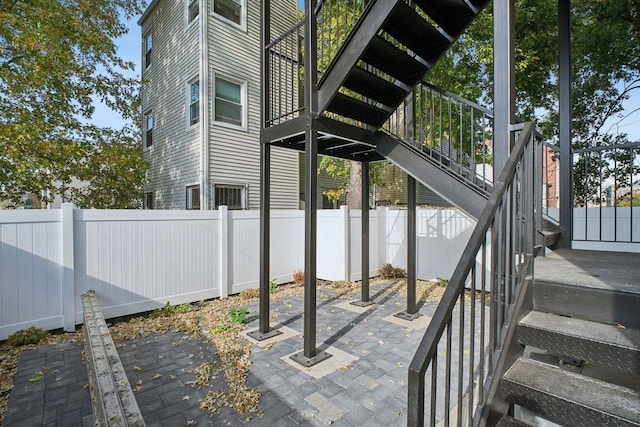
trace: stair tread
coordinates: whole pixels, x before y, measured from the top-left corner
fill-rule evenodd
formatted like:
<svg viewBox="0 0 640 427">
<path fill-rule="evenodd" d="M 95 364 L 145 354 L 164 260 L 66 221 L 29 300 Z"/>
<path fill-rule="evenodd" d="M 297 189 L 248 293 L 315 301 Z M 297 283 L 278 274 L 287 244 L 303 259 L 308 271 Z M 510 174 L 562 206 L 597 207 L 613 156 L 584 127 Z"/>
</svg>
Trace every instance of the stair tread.
<svg viewBox="0 0 640 427">
<path fill-rule="evenodd" d="M 496 427 L 530 427 L 530 425 L 524 422 L 507 415 L 503 415 L 499 421 L 496 425 Z"/>
<path fill-rule="evenodd" d="M 375 36 L 365 51 L 361 59 L 367 63 L 372 65 L 382 71 L 410 86 L 415 86 L 428 71 L 428 67 L 418 61 L 380 37 Z"/>
<path fill-rule="evenodd" d="M 434 62 L 447 50 L 451 43 L 448 38 L 422 18 L 409 6 L 405 2 L 400 2 L 396 7 L 384 26 L 384 30 L 408 48 L 425 60 L 429 62 Z"/>
<path fill-rule="evenodd" d="M 562 316 L 555 314 L 536 311 L 531 311 L 520 321 L 520 325 L 533 328 L 545 330 L 559 334 L 577 337 L 585 340 L 596 341 L 613 346 L 622 347 L 640 352 L 640 331 L 635 329 L 629 329 L 586 320 Z"/>
<path fill-rule="evenodd" d="M 589 422 L 598 424 L 604 420 L 615 420 L 627 425 L 640 425 L 640 393 L 632 390 L 561 369 L 534 360 L 519 358 L 507 371 L 503 377 L 503 392 L 508 400 L 538 412 L 557 421 L 564 422 L 571 418 L 571 423 L 581 425 L 579 419 L 589 420 Z"/>
<path fill-rule="evenodd" d="M 367 97 L 376 100 L 389 107 L 396 107 L 408 94 L 406 90 L 359 67 L 354 67 L 349 74 L 343 86 Z"/>
<path fill-rule="evenodd" d="M 436 22 L 441 27 L 449 34 L 453 36 L 457 35 L 472 21 L 475 16 L 473 11 L 464 0 L 416 0 L 416 4 Z"/>
<path fill-rule="evenodd" d="M 390 114 L 386 111 L 379 108 L 343 94 L 338 93 L 329 104 L 326 108 L 328 111 L 377 127 L 381 126 L 386 121 Z"/>
</svg>

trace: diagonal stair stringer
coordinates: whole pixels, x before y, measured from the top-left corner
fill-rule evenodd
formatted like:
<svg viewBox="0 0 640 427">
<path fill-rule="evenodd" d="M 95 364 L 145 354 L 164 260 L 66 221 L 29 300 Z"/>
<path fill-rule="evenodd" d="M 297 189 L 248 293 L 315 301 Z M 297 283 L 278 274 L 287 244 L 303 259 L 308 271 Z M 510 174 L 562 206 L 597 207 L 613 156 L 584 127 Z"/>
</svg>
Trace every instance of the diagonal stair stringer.
<svg viewBox="0 0 640 427">
<path fill-rule="evenodd" d="M 473 218 L 478 219 L 487 201 L 487 197 L 465 183 L 434 164 L 421 157 L 395 137 L 379 131 L 374 134 L 372 138 L 377 147 L 376 151 L 417 180 L 460 209 Z"/>
</svg>

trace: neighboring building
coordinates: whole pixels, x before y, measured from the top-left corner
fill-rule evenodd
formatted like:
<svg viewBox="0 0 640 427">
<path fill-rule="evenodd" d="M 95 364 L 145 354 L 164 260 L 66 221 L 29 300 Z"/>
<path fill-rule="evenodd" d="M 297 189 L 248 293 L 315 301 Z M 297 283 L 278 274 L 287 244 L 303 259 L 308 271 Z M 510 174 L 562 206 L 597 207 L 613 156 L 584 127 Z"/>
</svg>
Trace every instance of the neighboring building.
<svg viewBox="0 0 640 427">
<path fill-rule="evenodd" d="M 259 207 L 260 189 L 260 2 L 252 0 L 153 0 L 138 22 L 142 29 L 142 120 L 144 157 L 150 164 L 150 183 L 146 186 L 145 207 L 163 209 L 214 209 L 224 204 L 233 209 L 253 209 Z M 273 208 L 298 208 L 298 152 L 272 148 L 271 165 L 271 199 Z M 299 11 L 295 0 L 279 0 L 272 16 L 272 35 L 276 36 L 292 26 L 297 20 Z"/>
</svg>

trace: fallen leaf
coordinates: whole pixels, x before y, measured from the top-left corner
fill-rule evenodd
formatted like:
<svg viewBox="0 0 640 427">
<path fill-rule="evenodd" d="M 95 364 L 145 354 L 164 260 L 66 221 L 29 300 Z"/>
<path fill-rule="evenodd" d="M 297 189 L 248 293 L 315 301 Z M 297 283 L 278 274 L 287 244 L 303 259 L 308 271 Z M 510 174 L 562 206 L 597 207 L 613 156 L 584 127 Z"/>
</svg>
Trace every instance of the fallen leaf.
<svg viewBox="0 0 640 427">
<path fill-rule="evenodd" d="M 162 377 L 162 374 L 158 373 L 156 373 L 153 377 L 153 379 L 156 379 Z"/>
</svg>

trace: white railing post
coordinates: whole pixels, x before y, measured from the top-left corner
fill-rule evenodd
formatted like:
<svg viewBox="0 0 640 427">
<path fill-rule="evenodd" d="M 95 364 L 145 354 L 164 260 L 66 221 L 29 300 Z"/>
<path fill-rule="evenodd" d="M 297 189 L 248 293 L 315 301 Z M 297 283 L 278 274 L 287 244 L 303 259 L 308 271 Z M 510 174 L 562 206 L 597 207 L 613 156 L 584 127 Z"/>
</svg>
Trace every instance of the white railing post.
<svg viewBox="0 0 640 427">
<path fill-rule="evenodd" d="M 350 223 L 350 211 L 347 205 L 340 206 L 341 217 L 343 225 L 342 230 L 344 234 L 344 243 L 343 247 L 344 253 L 344 281 L 351 281 L 351 246 Z"/>
<path fill-rule="evenodd" d="M 228 207 L 226 206 L 220 206 L 219 208 L 220 222 L 220 233 L 219 248 L 220 258 L 219 270 L 220 292 L 220 298 L 226 298 L 229 294 L 229 258 L 230 245 L 229 238 L 229 225 L 230 227 Z"/>
<path fill-rule="evenodd" d="M 65 331 L 70 332 L 75 331 L 76 320 L 75 315 L 76 311 L 75 302 L 75 276 L 74 253 L 74 208 L 72 203 L 63 203 L 61 207 L 61 217 L 62 255 L 63 275 L 62 298 L 64 320 L 63 321 L 63 327 Z"/>
</svg>

